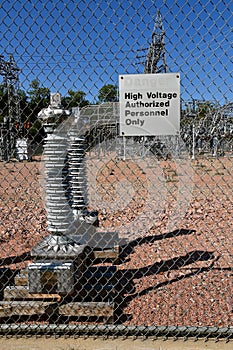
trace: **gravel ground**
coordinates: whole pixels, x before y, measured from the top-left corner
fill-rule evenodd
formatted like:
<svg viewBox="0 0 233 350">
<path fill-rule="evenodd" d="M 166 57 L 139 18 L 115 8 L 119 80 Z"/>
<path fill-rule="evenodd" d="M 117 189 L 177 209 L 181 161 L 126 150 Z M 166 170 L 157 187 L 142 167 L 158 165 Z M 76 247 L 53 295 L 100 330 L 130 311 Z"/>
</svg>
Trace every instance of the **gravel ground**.
<svg viewBox="0 0 233 350">
<path fill-rule="evenodd" d="M 90 188 L 90 208 L 99 209 L 100 230 L 116 229 L 125 238 L 128 230 L 131 243 L 121 248 L 121 260 L 117 274 L 119 281 L 117 289 L 119 296 L 119 321 L 128 325 L 167 325 L 210 326 L 228 327 L 233 325 L 233 283 L 232 262 L 233 258 L 232 231 L 233 198 L 232 193 L 233 184 L 232 175 L 233 167 L 232 158 L 223 157 L 218 159 L 199 158 L 186 166 L 184 162 L 180 165 L 171 160 L 158 162 L 145 173 L 143 166 L 135 163 L 109 160 L 92 171 L 93 163 L 88 164 L 89 180 L 97 190 L 98 198 L 92 199 L 92 192 Z M 39 177 L 41 161 L 37 159 L 32 162 L 20 162 L 0 163 L 1 186 L 0 191 L 0 227 L 1 265 L 16 268 L 22 268 L 28 264 L 27 252 L 47 234 L 46 225 L 46 214 L 41 196 Z M 149 175 L 156 179 L 155 174 L 162 179 L 162 187 L 166 189 L 161 199 L 156 199 L 148 193 Z M 118 193 L 124 194 L 125 188 L 117 189 L 117 183 L 126 181 L 133 194 L 125 198 L 126 206 L 118 199 L 119 209 L 112 204 Z M 152 200 L 156 215 L 151 217 L 149 228 L 145 224 L 145 207 L 148 214 Z M 177 216 L 175 209 L 178 203 L 182 208 L 182 215 Z M 104 207 L 99 198 L 110 204 L 108 209 Z M 182 186 L 183 196 L 179 197 L 179 191 L 182 184 L 188 187 Z M 182 198 L 186 199 L 184 207 Z M 158 197 L 161 192 L 157 190 Z"/>
</svg>

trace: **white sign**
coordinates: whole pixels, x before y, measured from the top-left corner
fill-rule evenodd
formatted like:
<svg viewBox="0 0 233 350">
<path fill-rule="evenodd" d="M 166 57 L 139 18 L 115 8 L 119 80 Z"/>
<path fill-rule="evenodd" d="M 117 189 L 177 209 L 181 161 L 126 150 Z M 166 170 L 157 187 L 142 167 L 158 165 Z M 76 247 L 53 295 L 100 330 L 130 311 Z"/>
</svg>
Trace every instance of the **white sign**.
<svg viewBox="0 0 233 350">
<path fill-rule="evenodd" d="M 163 74 L 143 74 L 121 75 L 119 77 L 120 118 L 120 136 L 141 136 L 172 135 L 176 135 L 179 133 L 180 125 L 180 77 L 179 73 L 167 73 Z"/>
</svg>

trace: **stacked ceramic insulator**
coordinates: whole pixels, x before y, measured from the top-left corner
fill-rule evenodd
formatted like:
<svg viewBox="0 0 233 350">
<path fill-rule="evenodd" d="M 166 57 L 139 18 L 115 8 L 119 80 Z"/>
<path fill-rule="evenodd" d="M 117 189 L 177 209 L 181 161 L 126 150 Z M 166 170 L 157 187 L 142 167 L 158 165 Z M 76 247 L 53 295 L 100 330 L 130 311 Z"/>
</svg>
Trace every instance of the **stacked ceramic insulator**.
<svg viewBox="0 0 233 350">
<path fill-rule="evenodd" d="M 70 194 L 69 191 L 67 157 L 67 138 L 54 135 L 49 135 L 45 142 L 44 151 L 45 166 L 46 198 L 47 220 L 48 226 L 48 230 L 53 233 L 59 234 L 67 234 L 73 221 L 73 214 L 71 206 L 70 208 L 69 198 Z"/>
<path fill-rule="evenodd" d="M 68 152 L 68 160 L 70 179 L 71 197 L 72 197 L 71 201 L 71 205 L 73 209 L 75 214 L 82 214 L 82 213 L 86 206 L 87 200 L 87 186 L 85 160 L 85 142 L 84 138 L 79 137 L 75 137 L 71 135 L 69 139 Z"/>
</svg>

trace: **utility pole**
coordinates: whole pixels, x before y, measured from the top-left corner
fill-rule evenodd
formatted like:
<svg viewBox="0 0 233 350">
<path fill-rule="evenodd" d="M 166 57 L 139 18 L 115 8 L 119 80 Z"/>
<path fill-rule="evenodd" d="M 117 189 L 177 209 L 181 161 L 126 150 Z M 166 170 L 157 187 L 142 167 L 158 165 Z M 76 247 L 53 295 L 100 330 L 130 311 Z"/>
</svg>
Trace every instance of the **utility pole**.
<svg viewBox="0 0 233 350">
<path fill-rule="evenodd" d="M 154 29 L 152 35 L 152 40 L 149 48 L 148 51 L 144 68 L 144 72 L 145 74 L 156 73 L 166 73 L 167 71 L 166 57 L 165 48 L 165 33 L 163 25 L 162 18 L 160 11 L 158 10 L 156 17 L 156 19 Z"/>
<path fill-rule="evenodd" d="M 14 128 L 17 122 L 20 131 L 19 108 L 19 98 L 18 94 L 19 86 L 19 80 L 18 76 L 19 68 L 17 67 L 12 54 L 11 54 L 8 61 L 4 61 L 3 57 L 4 56 L 0 55 L 0 73 L 3 77 L 3 83 L 7 93 L 7 99 L 8 103 L 7 108 L 8 108 L 7 115 L 4 119 L 2 130 L 1 140 L 2 146 L 2 156 L 3 160 L 8 161 L 13 156 L 15 147 L 15 135 Z"/>
</svg>

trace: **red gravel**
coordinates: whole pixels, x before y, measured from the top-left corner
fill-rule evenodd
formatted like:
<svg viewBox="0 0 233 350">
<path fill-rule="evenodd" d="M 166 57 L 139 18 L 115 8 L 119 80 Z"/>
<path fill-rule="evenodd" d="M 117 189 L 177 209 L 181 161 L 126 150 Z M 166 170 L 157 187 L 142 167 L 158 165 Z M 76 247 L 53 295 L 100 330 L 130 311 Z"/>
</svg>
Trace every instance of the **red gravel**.
<svg viewBox="0 0 233 350">
<path fill-rule="evenodd" d="M 164 179 L 163 185 L 167 186 L 166 202 L 162 210 L 158 212 L 157 219 L 153 221 L 148 232 L 143 231 L 143 216 L 140 220 L 142 226 L 138 226 L 139 236 L 135 230 L 135 239 L 122 252 L 124 258 L 118 268 L 119 279 L 126 277 L 128 283 L 119 280 L 118 292 L 124 301 L 121 305 L 121 312 L 129 316 L 124 322 L 131 325 L 176 325 L 199 326 L 233 326 L 233 275 L 232 268 L 233 262 L 232 229 L 233 201 L 232 190 L 233 186 L 232 175 L 233 167 L 232 158 L 224 158 L 217 159 L 201 159 L 193 161 L 191 167 L 193 172 L 192 185 L 192 193 L 184 214 L 174 225 L 168 225 L 168 220 L 177 203 L 178 186 L 183 176 L 175 163 L 171 161 L 159 163 Z M 48 233 L 46 229 L 46 214 L 41 197 L 39 178 L 40 160 L 31 162 L 20 162 L 0 163 L 1 186 L 0 191 L 1 202 L 0 207 L 0 233 L 1 259 L 16 256 L 27 252 Z M 104 196 L 104 189 L 99 186 L 109 184 L 105 200 L 111 202 L 117 195 L 116 188 L 112 185 L 125 178 L 134 185 L 135 195 L 124 209 L 111 211 L 100 209 L 100 228 L 106 230 L 110 227 L 125 232 L 124 226 L 132 221 L 143 212 L 143 207 L 147 200 L 146 184 L 148 180 L 141 168 L 130 162 L 113 161 L 98 172 L 96 185 L 100 196 Z M 28 263 L 10 265 L 19 268 Z M 91 206 L 96 209 L 97 203 L 91 202 Z"/>
</svg>

